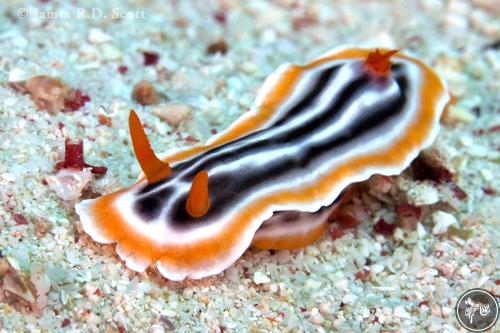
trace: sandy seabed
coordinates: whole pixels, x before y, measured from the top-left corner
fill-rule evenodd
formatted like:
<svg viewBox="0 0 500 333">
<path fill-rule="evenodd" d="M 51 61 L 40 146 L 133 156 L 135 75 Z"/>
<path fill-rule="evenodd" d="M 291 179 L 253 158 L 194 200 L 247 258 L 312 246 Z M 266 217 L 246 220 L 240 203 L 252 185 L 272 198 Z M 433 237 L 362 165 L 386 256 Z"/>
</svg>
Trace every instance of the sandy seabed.
<svg viewBox="0 0 500 333">
<path fill-rule="evenodd" d="M 232 1 L 69 1 L 3 1 L 0 8 L 0 332 L 333 332 L 444 332 L 465 331 L 455 319 L 454 308 L 458 297 L 467 289 L 481 287 L 499 296 L 500 148 L 499 84 L 500 80 L 500 14 L 494 0 L 406 1 Z M 297 251 L 249 251 L 232 266 L 218 276 L 178 283 L 164 280 L 154 268 L 140 274 L 130 270 L 119 260 L 112 245 L 99 245 L 84 233 L 73 205 L 83 199 L 109 193 L 132 183 L 139 171 L 128 137 L 127 119 L 130 108 L 137 109 L 156 152 L 201 143 L 250 108 L 261 84 L 282 62 L 305 63 L 330 49 L 345 44 L 397 48 L 426 62 L 444 78 L 454 98 L 435 144 L 422 155 L 451 173 L 452 180 L 415 179 L 410 169 L 396 177 L 371 177 L 347 206 L 359 225 L 349 229 L 336 222 L 316 243 Z M 19 90 L 18 83 L 37 75 L 52 75 L 91 98 L 73 111 L 50 112 L 37 108 L 31 95 Z M 109 168 L 106 174 L 98 177 L 87 170 L 74 179 L 62 179 L 54 166 L 64 158 L 64 143 L 67 138 L 83 140 L 86 163 Z M 131 96 L 134 85 L 141 80 L 149 80 L 159 93 L 154 106 L 140 106 Z M 390 235 L 382 235 L 376 225 L 382 219 L 396 228 Z M 402 211 L 402 207 L 411 207 L 412 217 Z"/>
</svg>

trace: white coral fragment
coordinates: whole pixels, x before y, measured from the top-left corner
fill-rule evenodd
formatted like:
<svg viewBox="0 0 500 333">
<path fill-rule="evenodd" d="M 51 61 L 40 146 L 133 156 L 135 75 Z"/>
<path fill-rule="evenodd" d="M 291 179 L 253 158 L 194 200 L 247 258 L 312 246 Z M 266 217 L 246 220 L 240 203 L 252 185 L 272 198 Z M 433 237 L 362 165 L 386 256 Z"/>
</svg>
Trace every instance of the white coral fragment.
<svg viewBox="0 0 500 333">
<path fill-rule="evenodd" d="M 46 178 L 49 188 L 55 192 L 58 197 L 64 200 L 69 201 L 75 200 L 80 198 L 83 190 L 88 184 L 92 178 L 92 175 L 89 169 L 78 170 L 76 169 L 62 169 L 54 176 L 50 176 Z"/>
</svg>

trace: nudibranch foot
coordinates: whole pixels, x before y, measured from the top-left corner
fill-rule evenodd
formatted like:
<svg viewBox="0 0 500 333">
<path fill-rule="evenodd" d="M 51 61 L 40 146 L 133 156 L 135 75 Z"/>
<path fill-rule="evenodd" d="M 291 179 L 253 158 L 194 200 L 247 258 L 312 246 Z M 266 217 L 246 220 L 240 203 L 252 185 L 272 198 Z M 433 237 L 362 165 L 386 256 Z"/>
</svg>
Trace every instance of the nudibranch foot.
<svg viewBox="0 0 500 333">
<path fill-rule="evenodd" d="M 144 174 L 130 187 L 93 200 L 86 200 L 76 206 L 84 229 L 96 242 L 116 243 L 119 255 L 131 269 L 141 271 L 155 263 L 162 275 L 169 279 L 200 278 L 221 272 L 237 260 L 251 244 L 263 248 L 291 248 L 304 245 L 317 238 L 326 225 L 326 218 L 342 191 L 351 184 L 365 180 L 374 174 L 393 175 L 401 173 L 419 153 L 433 142 L 437 135 L 440 117 L 448 100 L 447 89 L 435 72 L 417 59 L 393 51 L 381 49 L 341 48 L 330 52 L 304 65 L 283 65 L 265 81 L 252 110 L 247 112 L 228 128 L 211 139 L 204 145 L 168 153 L 160 159 L 153 153 L 138 119 L 131 114 L 130 128 L 134 149 Z M 373 73 L 383 76 L 383 80 L 373 80 Z"/>
<path fill-rule="evenodd" d="M 291 250 L 305 247 L 319 238 L 324 232 L 328 226 L 328 218 L 337 205 L 333 205 L 329 207 L 324 207 L 316 212 L 284 211 L 274 213 L 272 217 L 263 223 L 256 233 L 252 241 L 252 246 L 264 250 Z"/>
<path fill-rule="evenodd" d="M 315 212 L 287 211 L 275 212 L 271 218 L 263 222 L 257 231 L 252 241 L 252 246 L 264 250 L 291 250 L 306 247 L 321 237 L 324 232 L 327 228 L 331 219 L 335 216 L 335 212 L 343 205 L 352 199 L 358 185 L 353 184 L 341 192 L 341 193 L 330 206 L 321 208 Z"/>
</svg>

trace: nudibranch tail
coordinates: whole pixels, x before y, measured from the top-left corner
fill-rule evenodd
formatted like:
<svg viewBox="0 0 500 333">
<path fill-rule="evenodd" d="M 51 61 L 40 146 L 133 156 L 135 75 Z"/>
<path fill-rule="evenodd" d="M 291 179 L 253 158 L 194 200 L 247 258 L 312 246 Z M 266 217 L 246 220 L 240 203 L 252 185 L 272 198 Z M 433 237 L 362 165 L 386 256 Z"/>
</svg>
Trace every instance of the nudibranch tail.
<svg viewBox="0 0 500 333">
<path fill-rule="evenodd" d="M 139 118 L 134 110 L 131 110 L 129 116 L 129 124 L 131 140 L 136 157 L 147 180 L 151 184 L 158 182 L 158 181 L 167 177 L 171 174 L 171 169 L 169 165 L 158 158 L 157 157 L 152 149 Z"/>
<path fill-rule="evenodd" d="M 434 71 L 416 59 L 393 51 L 356 48 L 342 48 L 330 52 L 304 65 L 283 65 L 267 79 L 257 98 L 254 108 L 204 145 L 170 153 L 163 159 L 172 165 L 172 170 L 154 154 L 136 115 L 131 113 L 130 127 L 134 150 L 147 178 L 141 178 L 130 187 L 97 199 L 84 201 L 76 206 L 84 229 L 94 240 L 104 243 L 117 243 L 117 252 L 131 269 L 141 271 L 151 264 L 156 264 L 162 275 L 170 279 L 199 278 L 219 273 L 236 261 L 252 243 L 260 248 L 292 248 L 305 245 L 317 238 L 326 227 L 326 217 L 342 191 L 351 184 L 365 180 L 374 174 L 393 175 L 401 173 L 420 152 L 435 140 L 439 127 L 439 119 L 448 100 L 446 87 Z M 374 80 L 373 74 L 385 76 L 383 80 Z"/>
<path fill-rule="evenodd" d="M 210 206 L 210 200 L 208 190 L 208 173 L 204 170 L 202 170 L 194 177 L 190 191 L 186 203 L 186 209 L 189 214 L 193 217 L 200 217 L 206 214 Z"/>
</svg>

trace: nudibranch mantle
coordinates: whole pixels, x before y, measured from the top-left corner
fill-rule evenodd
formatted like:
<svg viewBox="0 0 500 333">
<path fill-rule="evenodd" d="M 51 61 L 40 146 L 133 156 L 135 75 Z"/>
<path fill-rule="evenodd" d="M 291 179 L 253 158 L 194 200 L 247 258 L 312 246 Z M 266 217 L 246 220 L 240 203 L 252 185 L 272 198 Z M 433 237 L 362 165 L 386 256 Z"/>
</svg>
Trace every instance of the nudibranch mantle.
<svg viewBox="0 0 500 333">
<path fill-rule="evenodd" d="M 338 203 L 344 190 L 351 184 L 365 180 L 374 174 L 391 175 L 400 174 L 420 152 L 434 141 L 439 128 L 439 119 L 449 98 L 445 85 L 433 71 L 419 60 L 392 51 L 346 47 L 333 50 L 305 65 L 283 65 L 266 80 L 256 99 L 255 106 L 224 131 L 213 137 L 205 145 L 166 153 L 157 164 L 165 163 L 165 176 L 143 175 L 131 187 L 75 205 L 84 229 L 95 241 L 102 243 L 117 243 L 117 252 L 129 268 L 140 272 L 155 263 L 162 275 L 172 280 L 203 277 L 219 273 L 236 261 L 251 244 L 259 248 L 294 248 L 306 245 L 321 235 L 327 224 L 327 219 Z M 201 204 L 186 204 L 188 197 L 203 200 Z M 139 160 L 142 154 L 134 142 L 134 149 Z"/>
</svg>

